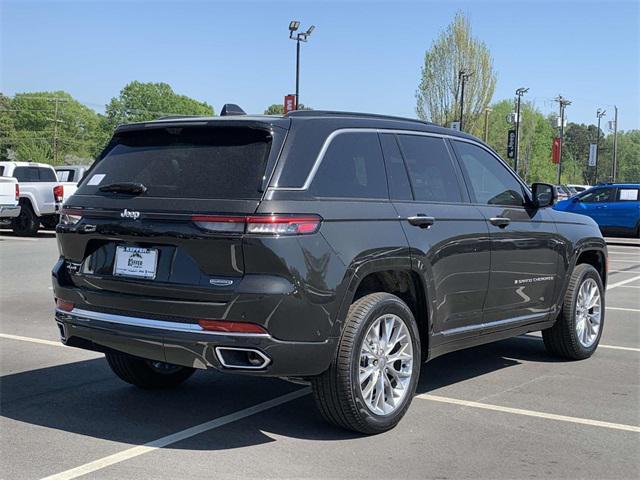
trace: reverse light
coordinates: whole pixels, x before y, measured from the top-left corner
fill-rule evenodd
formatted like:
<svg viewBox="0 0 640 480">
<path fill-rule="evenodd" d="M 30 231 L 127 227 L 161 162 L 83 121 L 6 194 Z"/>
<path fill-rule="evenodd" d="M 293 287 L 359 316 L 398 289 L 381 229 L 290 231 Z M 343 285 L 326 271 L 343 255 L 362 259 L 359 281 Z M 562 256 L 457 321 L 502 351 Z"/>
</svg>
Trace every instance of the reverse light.
<svg viewBox="0 0 640 480">
<path fill-rule="evenodd" d="M 20 192 L 19 185 L 17 182 L 15 185 L 15 200 L 17 201 L 19 200 Z"/>
<path fill-rule="evenodd" d="M 264 235 L 299 235 L 312 234 L 318 231 L 321 224 L 322 218 L 317 215 L 259 215 L 243 217 L 244 216 L 220 216 L 199 215 L 191 217 L 196 225 L 208 231 L 224 233 L 242 233 Z"/>
<path fill-rule="evenodd" d="M 59 225 L 69 226 L 77 224 L 82 218 L 82 211 L 75 209 L 63 209 L 60 215 Z"/>
<path fill-rule="evenodd" d="M 64 197 L 64 189 L 63 185 L 57 185 L 53 187 L 53 192 L 55 200 L 57 203 L 61 203 L 63 201 Z"/>
<path fill-rule="evenodd" d="M 71 312 L 74 308 L 74 304 L 71 302 L 66 301 L 61 299 L 56 299 L 56 307 L 60 310 L 67 312 Z"/>
<path fill-rule="evenodd" d="M 199 320 L 198 323 L 204 330 L 211 331 L 230 333 L 253 334 L 267 334 L 267 331 L 262 327 L 253 323 L 216 320 Z"/>
</svg>

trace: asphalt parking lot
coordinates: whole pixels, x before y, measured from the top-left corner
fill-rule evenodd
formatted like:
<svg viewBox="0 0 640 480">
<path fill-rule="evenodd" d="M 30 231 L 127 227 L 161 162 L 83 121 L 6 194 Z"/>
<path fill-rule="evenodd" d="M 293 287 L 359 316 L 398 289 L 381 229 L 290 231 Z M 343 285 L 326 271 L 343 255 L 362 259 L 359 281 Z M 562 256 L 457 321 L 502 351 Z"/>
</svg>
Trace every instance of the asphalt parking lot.
<svg viewBox="0 0 640 480">
<path fill-rule="evenodd" d="M 61 346 L 53 320 L 50 269 L 58 255 L 54 234 L 43 232 L 36 238 L 18 238 L 5 231 L 0 234 L 0 479 L 77 478 L 120 479 L 233 478 L 595 478 L 640 478 L 640 245 L 617 240 L 610 244 L 609 282 L 606 318 L 601 346 L 591 359 L 579 362 L 564 362 L 547 355 L 538 336 L 533 334 L 443 356 L 423 367 L 417 396 L 405 418 L 395 430 L 373 437 L 361 437 L 326 425 L 316 411 L 307 387 L 273 379 L 252 378 L 200 371 L 180 389 L 158 392 L 141 391 L 120 381 L 110 371 L 101 355 Z"/>
</svg>

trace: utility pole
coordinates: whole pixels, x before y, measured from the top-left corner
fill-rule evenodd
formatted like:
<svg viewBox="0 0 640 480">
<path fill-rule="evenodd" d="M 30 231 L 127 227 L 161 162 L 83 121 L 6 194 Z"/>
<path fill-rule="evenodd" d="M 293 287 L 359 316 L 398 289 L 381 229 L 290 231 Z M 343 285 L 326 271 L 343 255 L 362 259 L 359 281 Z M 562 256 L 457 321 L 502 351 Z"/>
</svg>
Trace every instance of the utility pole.
<svg viewBox="0 0 640 480">
<path fill-rule="evenodd" d="M 474 73 L 468 73 L 463 69 L 458 71 L 458 76 L 461 87 L 460 104 L 460 131 L 463 131 L 463 126 L 464 104 L 464 95 L 465 81 Z"/>
<path fill-rule="evenodd" d="M 606 115 L 606 110 L 598 109 L 596 113 L 598 121 L 597 125 L 596 140 L 595 165 L 594 180 L 594 184 L 598 183 L 597 182 L 598 172 L 598 164 L 600 137 L 600 132 L 601 118 Z"/>
<path fill-rule="evenodd" d="M 492 110 L 490 107 L 486 107 L 485 110 L 484 132 L 484 141 L 488 143 L 488 125 L 489 115 Z"/>
<path fill-rule="evenodd" d="M 316 27 L 312 24 L 307 31 L 299 33 L 295 33 L 300 26 L 300 21 L 292 20 L 289 25 L 289 29 L 290 33 L 289 38 L 296 41 L 296 87 L 295 85 L 296 110 L 298 109 L 300 104 L 299 95 L 299 87 L 300 65 L 300 42 L 307 42 L 308 38 Z"/>
<path fill-rule="evenodd" d="M 618 111 L 617 106 L 614 106 L 614 120 L 613 124 L 614 128 L 613 154 L 612 169 L 612 177 L 611 181 L 614 182 L 616 181 L 617 173 L 617 133 L 618 115 Z"/>
<path fill-rule="evenodd" d="M 565 110 L 566 106 L 570 105 L 572 102 L 564 98 L 560 95 L 554 99 L 559 103 L 560 117 L 560 136 L 559 159 L 557 171 L 557 182 L 558 186 L 561 182 L 562 166 L 562 157 L 564 137 L 564 122 Z"/>
<path fill-rule="evenodd" d="M 54 155 L 54 165 L 58 165 L 58 139 L 57 134 L 58 128 L 58 121 L 59 101 L 57 97 L 55 99 L 55 104 L 54 127 L 53 145 Z"/>
<path fill-rule="evenodd" d="M 518 174 L 519 146 L 519 138 L 521 107 L 521 96 L 528 92 L 529 88 L 518 88 L 516 91 L 517 98 L 516 113 L 516 119 L 515 142 L 515 146 L 514 169 L 515 173 Z"/>
</svg>

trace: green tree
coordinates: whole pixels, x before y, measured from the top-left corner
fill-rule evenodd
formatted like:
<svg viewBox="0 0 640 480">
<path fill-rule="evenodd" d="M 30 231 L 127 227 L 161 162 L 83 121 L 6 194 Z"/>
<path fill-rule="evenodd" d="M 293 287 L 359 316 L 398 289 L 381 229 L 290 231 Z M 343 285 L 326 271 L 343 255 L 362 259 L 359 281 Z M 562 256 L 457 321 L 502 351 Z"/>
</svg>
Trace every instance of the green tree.
<svg viewBox="0 0 640 480">
<path fill-rule="evenodd" d="M 3 156 L 7 157 L 10 151 L 14 152 L 16 160 L 35 161 L 54 163 L 64 163 L 65 157 L 72 156 L 87 159 L 92 159 L 107 141 L 108 133 L 102 126 L 102 122 L 97 113 L 79 102 L 66 92 L 56 91 L 54 92 L 33 92 L 16 94 L 10 101 L 2 100 L 3 110 L 0 114 L 2 134 Z"/>
<path fill-rule="evenodd" d="M 265 111 L 264 109 L 264 114 L 267 115 L 282 115 L 284 112 L 284 105 L 282 104 L 271 104 Z M 308 107 L 307 108 L 304 104 L 300 104 L 300 106 L 299 110 L 312 110 L 312 108 Z"/>
<path fill-rule="evenodd" d="M 459 120 L 461 87 L 459 72 L 464 71 L 471 75 L 465 80 L 464 109 L 464 130 L 479 134 L 480 118 L 492 99 L 497 77 L 490 53 L 485 43 L 473 37 L 469 20 L 463 13 L 458 12 L 451 23 L 432 44 L 425 54 L 424 63 L 421 70 L 421 80 L 416 95 L 417 103 L 416 112 L 419 118 L 441 125 L 448 126 L 453 120 Z"/>
<path fill-rule="evenodd" d="M 134 81 L 126 85 L 121 91 L 118 97 L 114 97 L 106 107 L 106 115 L 111 128 L 123 123 L 139 122 L 152 120 L 163 116 L 174 115 L 185 115 L 208 116 L 214 115 L 214 108 L 207 104 L 183 95 L 176 94 L 167 83 L 145 83 Z"/>
<path fill-rule="evenodd" d="M 640 130 L 618 131 L 617 162 L 618 163 L 616 181 L 632 183 L 640 183 Z M 613 157 L 613 134 L 609 134 L 601 142 L 599 157 L 598 179 L 602 181 L 611 181 Z"/>
</svg>

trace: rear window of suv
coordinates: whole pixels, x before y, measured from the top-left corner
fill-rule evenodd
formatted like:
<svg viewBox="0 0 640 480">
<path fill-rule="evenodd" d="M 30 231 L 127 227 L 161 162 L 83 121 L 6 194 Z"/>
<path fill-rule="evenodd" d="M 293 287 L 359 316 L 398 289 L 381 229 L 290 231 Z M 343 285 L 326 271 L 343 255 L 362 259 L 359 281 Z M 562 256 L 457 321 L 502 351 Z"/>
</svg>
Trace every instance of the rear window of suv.
<svg viewBox="0 0 640 480">
<path fill-rule="evenodd" d="M 145 131 L 125 132 L 115 138 L 111 148 L 84 180 L 76 193 L 82 195 L 101 194 L 98 188 L 115 183 L 142 183 L 147 189 L 145 197 L 227 199 L 256 199 L 260 198 L 271 141 L 269 132 L 257 129 L 234 127 L 177 127 Z"/>
</svg>

